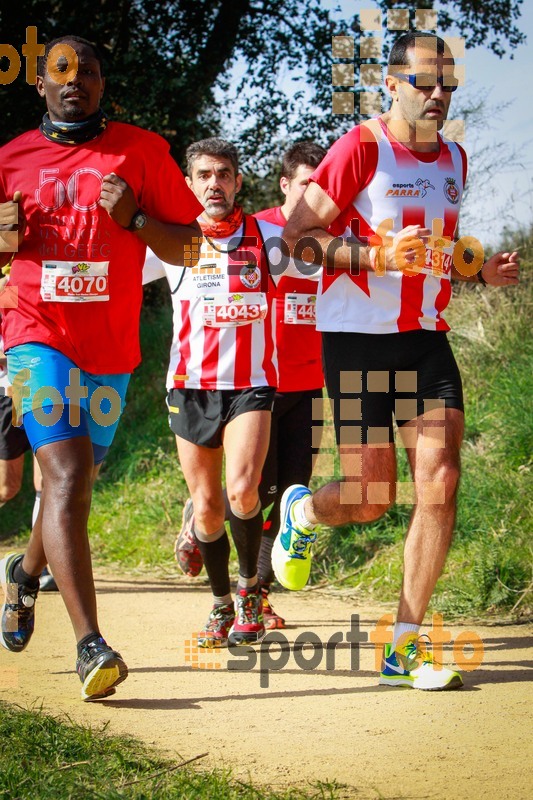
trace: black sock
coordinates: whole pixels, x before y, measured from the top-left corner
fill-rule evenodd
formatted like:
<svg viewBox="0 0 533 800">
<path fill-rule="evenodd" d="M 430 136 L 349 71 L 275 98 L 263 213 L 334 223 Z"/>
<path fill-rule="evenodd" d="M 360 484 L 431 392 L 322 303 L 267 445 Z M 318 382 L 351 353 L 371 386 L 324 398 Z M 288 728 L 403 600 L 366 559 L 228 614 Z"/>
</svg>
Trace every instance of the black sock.
<svg viewBox="0 0 533 800">
<path fill-rule="evenodd" d="M 271 557 L 272 549 L 274 540 L 266 536 L 263 532 L 258 559 L 258 573 L 259 581 L 262 586 L 269 586 L 274 579 L 274 573 L 272 568 Z"/>
<path fill-rule="evenodd" d="M 213 541 L 206 542 L 199 539 L 195 531 L 195 538 L 203 560 L 210 583 L 213 595 L 219 597 L 223 597 L 231 592 L 229 573 L 229 565 L 230 545 L 226 530 L 223 535 Z"/>
<path fill-rule="evenodd" d="M 100 632 L 92 632 L 87 635 L 77 642 L 77 651 L 79 657 L 83 648 L 88 644 L 98 638 L 102 638 Z"/>
<path fill-rule="evenodd" d="M 22 567 L 22 563 L 23 559 L 21 558 L 15 566 L 13 570 L 13 576 L 15 583 L 19 583 L 32 590 L 39 588 L 39 576 L 32 576 L 26 573 Z"/>
<path fill-rule="evenodd" d="M 230 526 L 239 561 L 239 574 L 244 578 L 253 578 L 257 573 L 257 566 L 259 550 L 261 545 L 261 539 L 263 524 L 263 519 L 261 509 L 260 509 L 254 517 L 246 519 L 241 519 L 231 512 L 230 515 Z"/>
<path fill-rule="evenodd" d="M 258 571 L 259 581 L 262 586 L 269 587 L 270 583 L 274 581 L 274 574 L 271 561 L 271 555 L 273 543 L 278 533 L 280 522 L 280 505 L 277 500 L 273 505 L 266 520 L 263 525 L 261 544 L 258 559 Z"/>
</svg>

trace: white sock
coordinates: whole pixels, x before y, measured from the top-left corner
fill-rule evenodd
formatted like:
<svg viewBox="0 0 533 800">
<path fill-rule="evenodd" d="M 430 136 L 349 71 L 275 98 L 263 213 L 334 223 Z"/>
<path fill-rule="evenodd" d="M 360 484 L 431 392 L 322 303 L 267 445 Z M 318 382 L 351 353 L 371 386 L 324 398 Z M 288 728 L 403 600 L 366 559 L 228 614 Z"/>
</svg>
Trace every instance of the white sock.
<svg viewBox="0 0 533 800">
<path fill-rule="evenodd" d="M 226 595 L 222 596 L 213 596 L 214 606 L 228 605 L 232 604 L 232 596 L 230 592 Z"/>
<path fill-rule="evenodd" d="M 258 577 L 256 573 L 255 577 L 249 578 L 244 577 L 239 574 L 237 584 L 237 591 L 241 589 L 248 590 L 253 588 L 257 586 L 258 582 Z"/>
<path fill-rule="evenodd" d="M 418 633 L 420 629 L 420 625 L 412 623 L 396 622 L 394 626 L 393 635 L 393 648 L 396 648 L 398 641 L 404 634 L 409 633 Z"/>
<path fill-rule="evenodd" d="M 316 525 L 315 525 L 309 521 L 305 514 L 305 502 L 307 498 L 306 496 L 298 501 L 294 505 L 294 512 L 295 520 L 299 526 L 311 531 L 315 529 Z"/>
<path fill-rule="evenodd" d="M 32 529 L 35 524 L 37 517 L 39 513 L 41 500 L 41 492 L 37 491 L 35 494 L 35 499 L 32 514 Z"/>
</svg>

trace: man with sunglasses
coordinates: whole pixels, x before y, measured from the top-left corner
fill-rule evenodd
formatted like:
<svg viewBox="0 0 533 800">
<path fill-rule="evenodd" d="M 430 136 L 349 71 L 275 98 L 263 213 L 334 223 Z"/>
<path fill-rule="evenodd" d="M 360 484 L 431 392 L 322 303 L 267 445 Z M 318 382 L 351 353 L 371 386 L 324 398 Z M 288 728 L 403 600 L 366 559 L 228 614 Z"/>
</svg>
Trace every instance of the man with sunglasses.
<svg viewBox="0 0 533 800">
<path fill-rule="evenodd" d="M 466 156 L 461 146 L 439 135 L 458 81 L 453 56 L 445 42 L 432 34 L 416 32 L 402 35 L 391 50 L 386 85 L 393 101 L 388 113 L 357 126 L 336 142 L 310 179 L 310 184 L 283 232 L 290 247 L 304 237 L 314 237 L 327 255 L 317 303 L 317 328 L 322 331 L 326 382 L 333 405 L 335 429 L 344 479 L 327 484 L 313 494 L 304 486 L 289 487 L 282 500 L 280 532 L 273 546 L 273 566 L 277 579 L 290 590 L 304 587 L 310 573 L 310 551 L 319 524 L 334 525 L 370 522 L 382 516 L 395 500 L 396 466 L 393 426 L 394 415 L 412 472 L 416 499 L 404 549 L 404 577 L 392 643 L 385 646 L 380 684 L 431 690 L 459 688 L 463 683 L 459 672 L 435 664 L 419 640 L 419 629 L 449 548 L 454 526 L 464 420 L 461 378 L 445 334 L 449 329 L 443 315 L 451 294 L 451 277 L 504 287 L 518 283 L 518 254 L 498 253 L 483 264 L 483 255 L 454 246 L 460 203 L 466 177 Z M 471 267 L 472 259 L 479 261 L 477 275 Z"/>
</svg>

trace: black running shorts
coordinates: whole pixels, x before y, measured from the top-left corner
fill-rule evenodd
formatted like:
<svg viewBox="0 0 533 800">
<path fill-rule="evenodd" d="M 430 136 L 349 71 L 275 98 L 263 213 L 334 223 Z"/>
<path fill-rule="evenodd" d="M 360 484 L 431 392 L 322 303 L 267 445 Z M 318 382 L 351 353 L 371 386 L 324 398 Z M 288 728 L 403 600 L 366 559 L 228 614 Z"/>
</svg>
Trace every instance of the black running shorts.
<svg viewBox="0 0 533 800">
<path fill-rule="evenodd" d="M 0 460 L 12 460 L 17 458 L 30 448 L 30 445 L 23 427 L 14 427 L 12 423 L 12 401 L 10 397 L 0 396 Z"/>
<path fill-rule="evenodd" d="M 322 332 L 326 386 L 332 403 L 337 443 L 345 445 L 374 444 L 394 441 L 393 428 L 393 415 L 399 427 L 429 410 L 444 407 L 464 410 L 461 377 L 445 332 L 417 330 L 400 333 L 380 334 Z"/>
<path fill-rule="evenodd" d="M 222 436 L 225 426 L 242 413 L 258 410 L 272 411 L 276 388 L 262 386 L 238 390 L 171 389 L 168 394 L 167 403 L 169 410 L 169 425 L 174 434 L 197 445 L 218 449 L 222 444 Z"/>
</svg>

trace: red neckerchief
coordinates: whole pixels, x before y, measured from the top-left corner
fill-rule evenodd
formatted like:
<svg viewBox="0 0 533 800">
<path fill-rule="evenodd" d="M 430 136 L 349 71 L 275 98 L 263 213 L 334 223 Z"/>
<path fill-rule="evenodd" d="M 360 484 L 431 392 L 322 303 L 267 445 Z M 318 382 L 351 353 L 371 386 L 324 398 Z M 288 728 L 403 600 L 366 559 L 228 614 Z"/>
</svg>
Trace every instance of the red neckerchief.
<svg viewBox="0 0 533 800">
<path fill-rule="evenodd" d="M 200 216 L 198 220 L 200 227 L 204 236 L 212 238 L 226 238 L 232 235 L 243 223 L 243 211 L 242 207 L 238 205 L 234 205 L 233 211 L 221 221 L 207 222 Z"/>
</svg>

